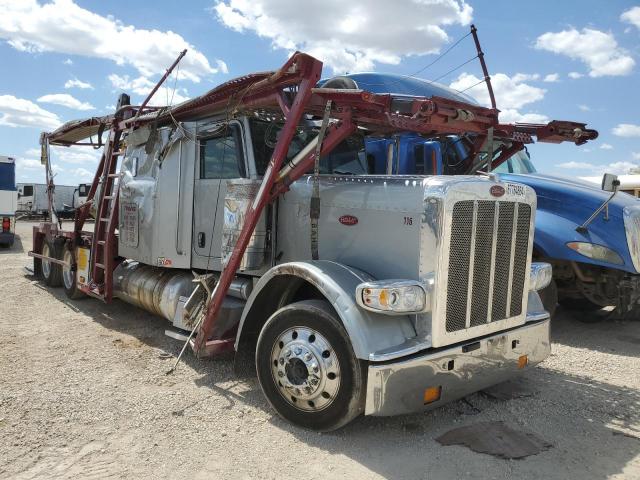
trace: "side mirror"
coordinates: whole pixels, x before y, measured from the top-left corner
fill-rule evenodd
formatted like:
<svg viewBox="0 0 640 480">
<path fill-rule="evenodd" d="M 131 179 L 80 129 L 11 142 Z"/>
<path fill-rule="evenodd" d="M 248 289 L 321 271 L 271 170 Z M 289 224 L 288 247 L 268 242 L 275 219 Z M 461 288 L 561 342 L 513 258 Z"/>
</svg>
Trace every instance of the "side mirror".
<svg viewBox="0 0 640 480">
<path fill-rule="evenodd" d="M 620 184 L 617 175 L 605 173 L 602 180 L 602 190 L 610 192 L 614 192 Z"/>
</svg>

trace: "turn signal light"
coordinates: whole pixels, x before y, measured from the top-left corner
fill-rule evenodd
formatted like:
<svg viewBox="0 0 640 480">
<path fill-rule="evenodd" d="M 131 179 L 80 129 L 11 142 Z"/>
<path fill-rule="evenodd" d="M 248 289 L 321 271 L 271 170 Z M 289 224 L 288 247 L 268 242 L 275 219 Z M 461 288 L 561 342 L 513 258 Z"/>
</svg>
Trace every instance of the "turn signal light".
<svg viewBox="0 0 640 480">
<path fill-rule="evenodd" d="M 441 385 L 436 387 L 430 387 L 425 390 L 423 396 L 423 401 L 425 405 L 436 401 L 440 399 L 442 389 Z"/>
<path fill-rule="evenodd" d="M 525 368 L 528 364 L 528 357 L 527 355 L 523 355 L 518 358 L 518 368 L 521 369 Z"/>
</svg>

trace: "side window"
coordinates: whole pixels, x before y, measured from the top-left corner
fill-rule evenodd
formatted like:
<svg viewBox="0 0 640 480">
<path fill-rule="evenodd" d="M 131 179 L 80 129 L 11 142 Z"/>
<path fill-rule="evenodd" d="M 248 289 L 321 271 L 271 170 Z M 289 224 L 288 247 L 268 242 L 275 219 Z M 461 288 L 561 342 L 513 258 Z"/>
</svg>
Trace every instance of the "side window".
<svg viewBox="0 0 640 480">
<path fill-rule="evenodd" d="M 239 128 L 234 124 L 225 128 L 223 132 L 213 137 L 200 139 L 200 178 L 205 179 L 217 179 L 240 178 L 245 177 L 245 171 L 241 145 Z"/>
<path fill-rule="evenodd" d="M 32 196 L 33 194 L 33 186 L 31 185 L 25 185 L 23 191 L 23 196 Z"/>
</svg>

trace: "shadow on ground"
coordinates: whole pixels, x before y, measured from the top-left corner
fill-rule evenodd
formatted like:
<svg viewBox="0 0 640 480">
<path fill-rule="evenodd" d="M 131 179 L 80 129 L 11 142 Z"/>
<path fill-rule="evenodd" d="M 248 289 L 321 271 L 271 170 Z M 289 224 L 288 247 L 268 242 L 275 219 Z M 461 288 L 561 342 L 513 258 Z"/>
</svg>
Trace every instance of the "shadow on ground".
<svg viewBox="0 0 640 480">
<path fill-rule="evenodd" d="M 541 367 L 530 370 L 522 380 L 533 393 L 531 397 L 508 400 L 498 400 L 478 393 L 431 412 L 387 418 L 375 417 L 362 417 L 337 432 L 320 434 L 295 427 L 273 414 L 270 421 L 274 426 L 296 437 L 299 441 L 337 456 L 345 456 L 385 478 L 449 478 L 452 461 L 460 473 L 473 468 L 472 477 L 483 478 L 488 468 L 501 469 L 520 478 L 604 478 L 621 472 L 640 450 L 640 393 L 636 390 Z M 553 444 L 553 448 L 536 456 L 511 462 L 471 452 L 463 447 L 442 447 L 433 440 L 445 432 L 465 424 L 497 419 L 505 421 L 513 427 L 531 431 Z M 148 346 L 176 356 L 183 344 L 165 336 L 164 331 L 170 324 L 165 320 L 117 300 L 107 305 L 89 299 L 73 301 L 67 299 L 62 289 L 49 290 L 56 299 L 85 314 L 108 329 L 132 336 Z M 201 375 L 195 382 L 198 386 L 210 389 L 211 395 L 226 398 L 228 410 L 243 404 L 271 412 L 254 376 L 245 374 L 237 376 L 230 367 L 234 357 L 212 360 L 199 360 L 189 351 L 182 361 Z M 554 322 L 553 331 L 554 341 L 567 345 L 609 352 L 616 338 L 617 354 L 640 356 L 637 337 L 628 334 L 628 330 L 638 331 L 635 326 L 625 325 L 626 342 L 620 343 L 620 334 L 612 324 L 580 324 L 570 312 L 562 311 Z M 172 413 L 181 416 L 204 400 L 198 401 Z M 241 393 L 237 393 L 237 385 L 242 385 Z M 558 470 L 559 463 L 565 470 Z"/>
<path fill-rule="evenodd" d="M 23 253 L 24 249 L 22 241 L 20 235 L 16 234 L 14 238 L 14 244 L 10 247 L 0 246 L 0 255 Z"/>
</svg>

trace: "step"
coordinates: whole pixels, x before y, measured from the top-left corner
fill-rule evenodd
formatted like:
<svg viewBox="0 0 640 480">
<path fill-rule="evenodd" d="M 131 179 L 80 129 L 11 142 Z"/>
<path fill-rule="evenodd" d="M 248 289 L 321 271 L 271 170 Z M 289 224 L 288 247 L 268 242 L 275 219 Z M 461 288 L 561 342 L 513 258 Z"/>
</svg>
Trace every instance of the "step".
<svg viewBox="0 0 640 480">
<path fill-rule="evenodd" d="M 109 220 L 109 218 L 100 218 L 100 221 L 103 222 L 108 222 Z"/>
<path fill-rule="evenodd" d="M 106 268 L 104 264 L 97 263 L 94 265 L 98 268 L 100 268 L 104 270 Z"/>
</svg>

